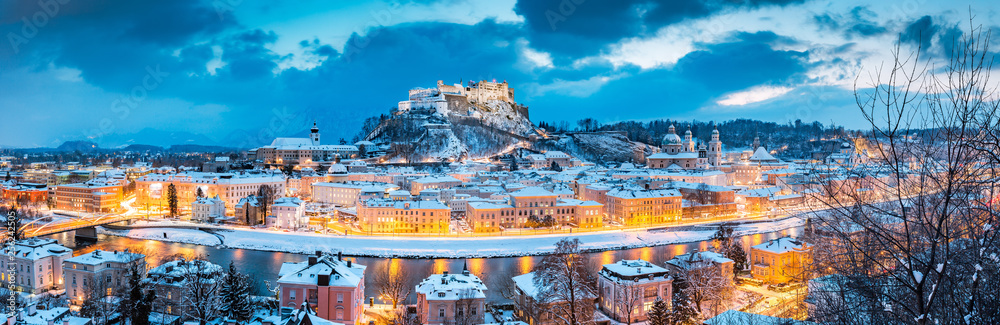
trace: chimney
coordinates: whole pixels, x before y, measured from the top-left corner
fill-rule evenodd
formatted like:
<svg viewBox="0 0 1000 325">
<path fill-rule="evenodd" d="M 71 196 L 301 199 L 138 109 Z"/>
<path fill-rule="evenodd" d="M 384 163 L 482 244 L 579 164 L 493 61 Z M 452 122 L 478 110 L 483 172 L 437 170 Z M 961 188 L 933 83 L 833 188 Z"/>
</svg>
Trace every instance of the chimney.
<svg viewBox="0 0 1000 325">
<path fill-rule="evenodd" d="M 342 261 L 343 259 L 342 251 L 338 252 L 337 255 L 338 261 Z"/>
<path fill-rule="evenodd" d="M 348 268 L 352 267 L 352 260 L 348 260 L 347 263 L 347 267 L 350 267 Z"/>
<path fill-rule="evenodd" d="M 309 256 L 308 259 L 308 265 L 311 266 L 317 264 L 317 257 L 315 256 Z"/>
<path fill-rule="evenodd" d="M 317 257 L 321 257 L 322 255 L 322 251 L 318 250 L 316 252 L 315 250 L 315 254 Z"/>
</svg>

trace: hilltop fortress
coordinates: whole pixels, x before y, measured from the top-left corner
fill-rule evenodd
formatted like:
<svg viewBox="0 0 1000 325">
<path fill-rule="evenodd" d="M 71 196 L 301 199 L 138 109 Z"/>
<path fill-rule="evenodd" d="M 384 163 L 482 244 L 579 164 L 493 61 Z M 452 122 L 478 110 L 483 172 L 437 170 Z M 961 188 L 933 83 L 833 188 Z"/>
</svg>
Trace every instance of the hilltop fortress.
<svg viewBox="0 0 1000 325">
<path fill-rule="evenodd" d="M 518 115 L 528 118 L 528 108 L 515 102 L 515 90 L 509 86 L 506 81 L 500 82 L 482 80 L 477 82 L 470 81 L 464 86 L 460 84 L 446 85 L 442 80 L 438 80 L 435 88 L 414 88 L 409 91 L 408 100 L 398 102 L 397 109 L 394 113 L 398 115 L 411 112 L 437 112 L 445 115 L 454 114 L 468 116 L 472 116 L 481 111 L 490 111 L 490 107 L 494 107 L 496 102 L 504 102 L 512 106 Z"/>
</svg>

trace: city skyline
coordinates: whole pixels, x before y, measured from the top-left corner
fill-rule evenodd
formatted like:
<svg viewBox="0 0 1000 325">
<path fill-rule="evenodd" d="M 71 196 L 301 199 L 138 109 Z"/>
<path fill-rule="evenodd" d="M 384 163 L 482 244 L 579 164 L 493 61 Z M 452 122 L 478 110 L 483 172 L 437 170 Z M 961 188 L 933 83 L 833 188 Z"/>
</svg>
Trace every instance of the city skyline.
<svg viewBox="0 0 1000 325">
<path fill-rule="evenodd" d="M 664 119 L 724 121 L 746 116 L 782 123 L 799 119 L 856 128 L 864 127 L 852 93 L 856 76 L 866 85 L 864 69 L 875 67 L 889 58 L 891 41 L 902 40 L 904 48 L 920 44 L 929 57 L 944 57 L 946 40 L 960 34 L 970 15 L 987 27 L 998 25 L 996 12 L 986 2 L 948 3 L 933 1 L 894 4 L 826 3 L 815 1 L 765 1 L 739 5 L 644 1 L 608 3 L 563 1 L 477 4 L 455 1 L 349 4 L 307 3 L 285 4 L 221 0 L 213 2 L 182 1 L 163 3 L 4 2 L 0 22 L 5 41 L 0 48 L 0 86 L 6 90 L 0 99 L 3 114 L 13 120 L 0 130 L 0 147 L 55 147 L 64 141 L 89 140 L 108 145 L 127 144 L 130 139 L 175 136 L 201 144 L 227 144 L 242 138 L 246 148 L 265 143 L 268 137 L 302 135 L 313 120 L 321 121 L 328 139 L 352 138 L 363 119 L 387 112 L 413 87 L 432 87 L 437 79 L 447 84 L 483 80 L 508 81 L 517 91 L 518 101 L 531 107 L 533 123 L 592 117 L 601 122 Z M 567 109 L 579 115 L 566 119 Z"/>
</svg>

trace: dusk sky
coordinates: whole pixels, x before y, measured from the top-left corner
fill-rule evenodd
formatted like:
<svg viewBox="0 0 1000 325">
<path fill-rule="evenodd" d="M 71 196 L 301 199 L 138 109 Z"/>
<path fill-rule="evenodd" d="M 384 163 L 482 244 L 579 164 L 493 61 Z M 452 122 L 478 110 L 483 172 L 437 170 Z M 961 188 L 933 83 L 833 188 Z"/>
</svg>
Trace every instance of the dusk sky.
<svg viewBox="0 0 1000 325">
<path fill-rule="evenodd" d="M 797 119 L 858 128 L 863 126 L 852 92 L 857 76 L 867 86 L 867 74 L 887 60 L 897 38 L 909 49 L 920 43 L 930 58 L 944 58 L 949 41 L 969 28 L 970 9 L 976 23 L 996 31 L 1000 18 L 995 1 L 796 1 L 792 0 L 714 1 L 587 0 L 543 1 L 468 1 L 452 0 L 391 2 L 218 0 L 214 1 L 56 0 L 0 0 L 0 126 L 0 146 L 54 147 L 67 140 L 90 140 L 109 147 L 131 142 L 161 144 L 168 135 L 198 143 L 248 147 L 266 143 L 277 136 L 303 135 L 316 119 L 327 143 L 356 135 L 364 118 L 389 112 L 414 87 L 433 87 L 438 79 L 450 84 L 475 80 L 507 80 L 516 90 L 516 100 L 530 107 L 531 121 L 575 121 L 589 116 L 603 122 L 668 118 L 700 121 L 751 118 L 785 123 Z"/>
</svg>

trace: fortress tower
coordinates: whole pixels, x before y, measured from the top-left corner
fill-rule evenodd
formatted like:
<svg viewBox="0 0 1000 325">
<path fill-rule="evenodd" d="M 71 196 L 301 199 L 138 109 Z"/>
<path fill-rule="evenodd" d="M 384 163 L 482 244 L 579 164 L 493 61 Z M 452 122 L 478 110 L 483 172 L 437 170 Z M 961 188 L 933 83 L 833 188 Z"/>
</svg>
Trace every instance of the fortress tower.
<svg viewBox="0 0 1000 325">
<path fill-rule="evenodd" d="M 312 145 L 320 145 L 320 135 L 319 130 L 315 121 L 314 120 L 314 124 L 310 131 L 310 138 Z"/>
</svg>

